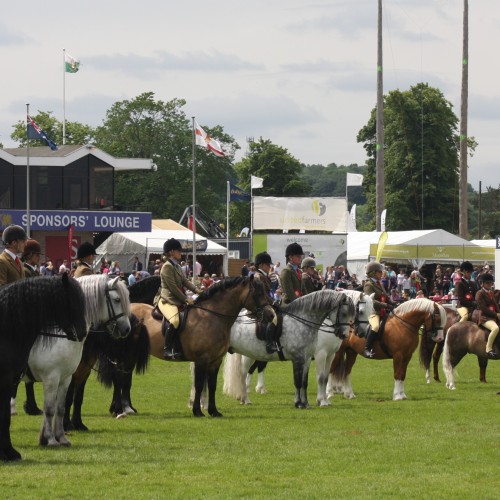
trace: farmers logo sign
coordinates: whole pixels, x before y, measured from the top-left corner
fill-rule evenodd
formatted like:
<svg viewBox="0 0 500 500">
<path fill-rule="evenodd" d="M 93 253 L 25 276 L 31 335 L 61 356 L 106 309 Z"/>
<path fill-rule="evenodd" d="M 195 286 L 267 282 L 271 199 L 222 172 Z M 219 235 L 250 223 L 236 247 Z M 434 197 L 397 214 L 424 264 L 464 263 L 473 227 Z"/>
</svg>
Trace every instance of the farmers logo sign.
<svg viewBox="0 0 500 500">
<path fill-rule="evenodd" d="M 325 214 L 326 210 L 326 205 L 320 201 L 318 200 L 313 200 L 312 203 L 312 209 L 315 214 L 319 216 L 321 216 Z"/>
</svg>

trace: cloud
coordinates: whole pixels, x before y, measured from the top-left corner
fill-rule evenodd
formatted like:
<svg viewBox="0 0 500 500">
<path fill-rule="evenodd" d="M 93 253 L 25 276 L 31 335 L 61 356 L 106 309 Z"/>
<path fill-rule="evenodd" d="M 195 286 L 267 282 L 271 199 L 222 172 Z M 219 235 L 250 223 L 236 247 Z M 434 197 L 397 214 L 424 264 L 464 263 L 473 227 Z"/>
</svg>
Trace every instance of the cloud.
<svg viewBox="0 0 500 500">
<path fill-rule="evenodd" d="M 474 94 L 469 96 L 469 104 L 468 108 L 470 117 L 480 120 L 493 120 L 498 121 L 500 118 L 500 96 L 487 96 Z"/>
<path fill-rule="evenodd" d="M 29 44 L 33 42 L 33 39 L 19 32 L 13 31 L 7 27 L 2 23 L 0 23 L 0 46 L 4 46 L 21 45 Z"/>
<path fill-rule="evenodd" d="M 158 76 L 167 71 L 202 71 L 209 72 L 260 71 L 265 69 L 265 65 L 246 61 L 235 55 L 222 53 L 216 50 L 207 52 L 202 51 L 190 52 L 179 55 L 164 51 L 158 51 L 152 56 L 144 56 L 136 54 L 117 54 L 86 57 L 85 63 L 98 69 L 118 72 L 148 80 L 153 76 Z"/>
</svg>

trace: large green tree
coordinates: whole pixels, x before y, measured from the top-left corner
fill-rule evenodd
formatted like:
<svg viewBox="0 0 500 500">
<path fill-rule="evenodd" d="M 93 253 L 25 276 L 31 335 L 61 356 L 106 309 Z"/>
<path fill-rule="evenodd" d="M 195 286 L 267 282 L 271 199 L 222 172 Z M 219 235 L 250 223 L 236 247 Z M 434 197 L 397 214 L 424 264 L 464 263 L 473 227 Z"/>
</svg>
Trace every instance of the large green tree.
<svg viewBox="0 0 500 500">
<path fill-rule="evenodd" d="M 261 138 L 249 144 L 249 153 L 235 165 L 238 178 L 238 185 L 250 194 L 250 181 L 252 175 L 263 179 L 263 187 L 252 193 L 258 196 L 286 197 L 293 196 L 306 196 L 310 194 L 312 188 L 301 177 L 302 166 L 299 161 L 290 154 L 285 148 L 275 145 L 269 140 Z M 231 227 L 235 228 L 231 233 L 237 232 L 244 226 L 250 227 L 250 208 L 249 203 L 231 203 Z"/>
<path fill-rule="evenodd" d="M 426 84 L 420 83 L 406 91 L 395 90 L 388 93 L 384 99 L 384 133 L 385 137 L 384 152 L 385 204 L 387 211 L 386 227 L 390 230 L 408 230 L 424 228 L 440 228 L 453 232 L 458 231 L 458 174 L 459 168 L 457 128 L 458 120 L 452 109 L 451 103 L 445 99 L 441 91 Z M 368 122 L 358 133 L 358 141 L 363 143 L 368 156 L 364 185 L 369 209 L 375 225 L 375 202 L 376 110 L 374 109 Z"/>
<path fill-rule="evenodd" d="M 133 99 L 116 102 L 107 113 L 103 125 L 96 130 L 96 139 L 98 147 L 116 156 L 154 159 L 157 170 L 149 172 L 125 172 L 116 174 L 116 188 L 115 199 L 118 204 L 127 209 L 149 211 L 153 212 L 153 217 L 179 219 L 186 207 L 192 204 L 192 153 L 193 135 L 190 121 L 186 117 L 183 108 L 185 101 L 181 99 L 174 99 L 167 102 L 155 100 L 154 93 L 146 92 Z M 221 158 L 202 148 L 196 147 L 196 203 L 217 220 L 225 220 L 226 179 L 234 178 L 235 174 L 232 165 L 234 154 L 238 146 L 232 137 L 226 134 L 220 126 L 209 128 L 201 124 L 205 130 L 222 143 L 226 156 Z"/>
</svg>

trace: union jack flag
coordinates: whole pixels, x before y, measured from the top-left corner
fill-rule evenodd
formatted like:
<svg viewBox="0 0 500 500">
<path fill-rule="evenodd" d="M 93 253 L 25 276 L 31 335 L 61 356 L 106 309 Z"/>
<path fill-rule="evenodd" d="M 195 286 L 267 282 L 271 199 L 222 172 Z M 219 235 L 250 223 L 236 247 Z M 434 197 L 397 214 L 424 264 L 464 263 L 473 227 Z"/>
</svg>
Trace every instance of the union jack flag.
<svg viewBox="0 0 500 500">
<path fill-rule="evenodd" d="M 58 149 L 58 147 L 36 123 L 28 114 L 27 117 L 27 135 L 28 139 L 36 139 L 45 141 L 48 146 L 54 151 Z"/>
</svg>

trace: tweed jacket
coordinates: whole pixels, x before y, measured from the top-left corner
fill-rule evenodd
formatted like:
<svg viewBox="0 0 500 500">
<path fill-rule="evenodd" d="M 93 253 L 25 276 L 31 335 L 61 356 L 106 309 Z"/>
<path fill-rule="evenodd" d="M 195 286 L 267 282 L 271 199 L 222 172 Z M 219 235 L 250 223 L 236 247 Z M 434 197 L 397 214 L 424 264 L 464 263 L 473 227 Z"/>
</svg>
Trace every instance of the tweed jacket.
<svg viewBox="0 0 500 500">
<path fill-rule="evenodd" d="M 294 270 L 291 265 L 292 264 L 287 264 L 280 273 L 282 293 L 282 301 L 286 304 L 293 302 L 297 298 L 302 296 L 301 285 L 302 271 L 301 273 L 300 269 Z"/>
<path fill-rule="evenodd" d="M 179 306 L 185 304 L 187 297 L 185 291 L 187 289 L 194 292 L 196 289 L 195 285 L 187 279 L 179 265 L 169 259 L 163 266 L 160 274 L 161 278 L 161 289 L 160 298 L 166 303 Z"/>
<path fill-rule="evenodd" d="M 0 287 L 14 282 L 25 277 L 25 272 L 24 267 L 21 262 L 21 269 L 19 269 L 14 260 L 14 259 L 5 251 L 0 254 Z"/>
<path fill-rule="evenodd" d="M 80 262 L 76 269 L 74 274 L 74 278 L 78 278 L 78 277 L 91 275 L 95 274 L 91 266 L 88 264 L 84 262 Z"/>
<path fill-rule="evenodd" d="M 385 315 L 387 305 L 395 307 L 397 304 L 394 302 L 392 300 L 381 282 L 374 282 L 372 279 L 368 278 L 365 282 L 363 286 L 363 292 L 368 295 L 375 294 L 373 298 L 373 304 L 375 313 L 381 316 Z"/>
<path fill-rule="evenodd" d="M 269 301 L 271 304 L 274 303 L 274 296 L 272 290 L 272 284 L 270 279 L 269 276 L 259 269 L 255 272 L 254 277 L 254 279 L 262 282 L 264 286 L 266 291 L 266 295 L 269 297 Z"/>
<path fill-rule="evenodd" d="M 303 296 L 308 294 L 322 289 L 322 284 L 305 272 L 303 272 L 301 282 L 301 292 Z"/>
<path fill-rule="evenodd" d="M 468 281 L 463 278 L 456 283 L 455 289 L 455 293 L 458 297 L 460 307 L 466 307 L 470 311 L 476 308 L 475 295 L 476 297 L 477 289 L 475 284 L 473 280 Z"/>
<path fill-rule="evenodd" d="M 26 263 L 25 262 L 23 266 L 24 268 L 24 273 L 26 278 L 28 278 L 40 276 L 40 272 L 38 270 L 34 269 Z"/>
<path fill-rule="evenodd" d="M 500 313 L 500 309 L 495 299 L 494 295 L 494 291 L 488 292 L 483 288 L 477 292 L 475 296 L 475 299 L 477 306 L 476 308 L 481 311 L 482 315 L 485 317 L 490 318 L 498 322 L 498 318 L 497 314 Z"/>
</svg>

